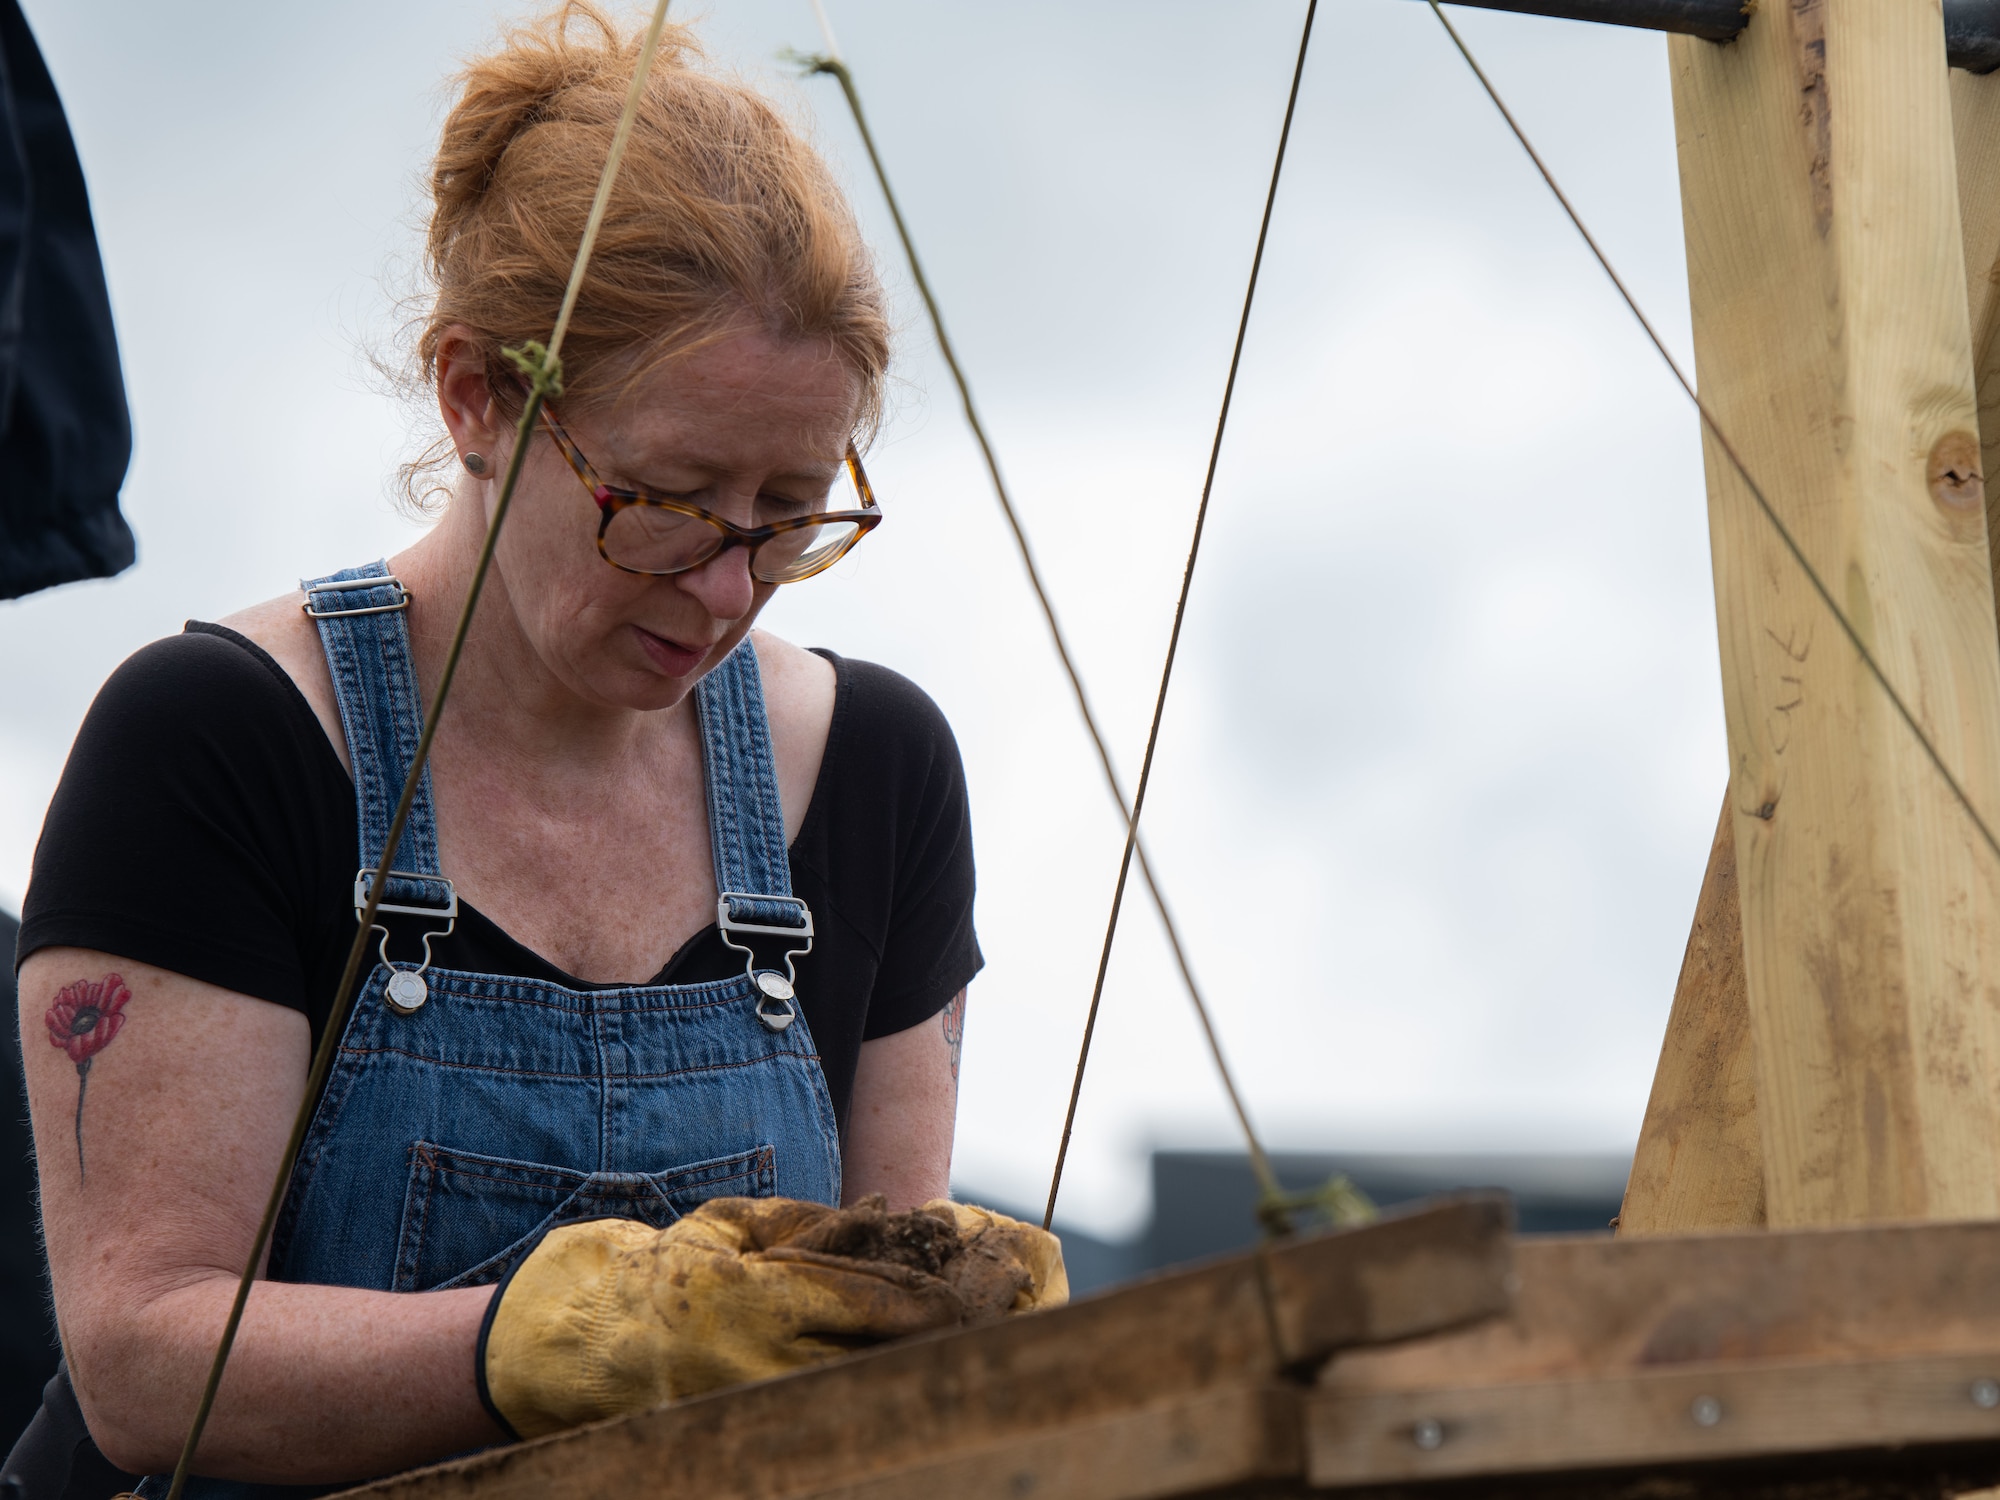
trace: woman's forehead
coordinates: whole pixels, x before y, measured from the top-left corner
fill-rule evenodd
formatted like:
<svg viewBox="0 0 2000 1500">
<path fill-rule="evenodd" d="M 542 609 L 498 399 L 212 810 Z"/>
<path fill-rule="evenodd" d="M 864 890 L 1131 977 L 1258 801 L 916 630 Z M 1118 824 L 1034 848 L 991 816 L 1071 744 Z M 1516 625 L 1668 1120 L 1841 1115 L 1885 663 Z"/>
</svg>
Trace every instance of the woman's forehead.
<svg viewBox="0 0 2000 1500">
<path fill-rule="evenodd" d="M 658 458 L 729 468 L 791 462 L 817 469 L 836 467 L 843 457 L 862 401 L 862 381 L 828 345 L 815 341 L 779 340 L 755 331 L 729 335 L 637 373 L 590 425 L 618 444 L 627 460 Z"/>
</svg>

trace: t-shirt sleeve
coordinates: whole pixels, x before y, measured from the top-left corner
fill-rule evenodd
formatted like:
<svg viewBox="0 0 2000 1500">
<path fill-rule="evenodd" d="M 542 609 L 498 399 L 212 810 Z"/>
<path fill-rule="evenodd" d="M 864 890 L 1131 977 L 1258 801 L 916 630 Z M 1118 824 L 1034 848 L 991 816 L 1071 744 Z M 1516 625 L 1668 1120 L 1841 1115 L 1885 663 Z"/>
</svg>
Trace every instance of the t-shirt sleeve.
<svg viewBox="0 0 2000 1500">
<path fill-rule="evenodd" d="M 275 662 L 233 632 L 198 627 L 145 647 L 121 665 L 100 691 L 76 739 L 44 824 L 26 897 L 17 963 L 40 948 L 59 945 L 94 948 L 289 1007 L 308 1010 L 308 960 L 318 924 L 344 913 L 338 898 L 322 891 L 328 769 L 346 779 L 311 710 Z"/>
<path fill-rule="evenodd" d="M 879 810 L 874 837 L 887 839 L 887 911 L 882 914 L 880 954 L 863 1034 L 867 1041 L 905 1030 L 935 1016 L 984 966 L 974 927 L 975 874 L 971 820 L 964 769 L 950 726 L 934 701 L 906 677 L 870 662 L 846 661 L 852 700 L 840 752 L 855 759 L 858 773 L 892 804 Z"/>
</svg>

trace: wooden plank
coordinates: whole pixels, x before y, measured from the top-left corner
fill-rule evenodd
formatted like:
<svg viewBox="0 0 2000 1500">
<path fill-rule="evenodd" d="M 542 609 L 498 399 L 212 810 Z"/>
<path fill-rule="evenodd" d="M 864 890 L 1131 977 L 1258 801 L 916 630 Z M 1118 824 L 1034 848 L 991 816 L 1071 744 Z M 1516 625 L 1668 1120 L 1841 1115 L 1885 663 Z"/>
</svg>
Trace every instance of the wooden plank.
<svg viewBox="0 0 2000 1500">
<path fill-rule="evenodd" d="M 1574 1236 L 1527 1239 L 1515 1247 L 1517 1286 L 1510 1312 L 1478 1326 L 1390 1349 L 1345 1351 L 1329 1364 L 1319 1380 L 1324 1389 L 1426 1389 L 1451 1384 L 1570 1378 L 1721 1359 L 1881 1358 L 1980 1351 L 2000 1345 L 2000 1223 L 1984 1222 L 1630 1239 Z"/>
<path fill-rule="evenodd" d="M 1298 1477 L 1304 1467 L 1299 1428 L 1302 1393 L 1295 1385 L 1230 1387 L 904 1468 L 844 1484 L 799 1493 L 795 1500 L 1006 1500 L 1136 1500 L 1213 1491 L 1221 1487 Z"/>
<path fill-rule="evenodd" d="M 2000 1441 L 2000 1409 L 1974 1398 L 2000 1381 L 2000 1343 L 1982 1353 L 1881 1361 L 1761 1361 L 1639 1372 L 1580 1380 L 1475 1386 L 1315 1400 L 1307 1414 L 1308 1482 L 1327 1487 L 1398 1480 L 1559 1471 L 1963 1441 Z"/>
<path fill-rule="evenodd" d="M 1954 71 L 1950 81 L 1956 167 L 1967 278 L 1969 317 L 1975 374 L 1983 473 L 1993 473 L 2000 460 L 2000 73 L 1980 75 Z M 2000 485 L 1993 485 L 1986 493 L 1987 534 L 1994 579 L 2000 580 L 2000 551 L 1992 550 L 2000 536 Z"/>
<path fill-rule="evenodd" d="M 558 1500 L 650 1490 L 669 1467 L 677 1484 L 707 1500 L 807 1493 L 1042 1438 L 1220 1392 L 1269 1385 L 1280 1369 L 1316 1364 L 1338 1348 L 1446 1329 L 1505 1310 L 1512 1285 L 1511 1210 L 1503 1194 L 1464 1194 L 1363 1228 L 1302 1238 L 984 1327 L 905 1341 L 789 1377 L 712 1395 L 384 1481 L 352 1493 L 399 1500 L 515 1497 Z M 1213 1453 L 1236 1452 L 1246 1479 L 1262 1473 L 1271 1453 L 1218 1439 Z M 1190 1458 L 1191 1469 L 1211 1474 L 1213 1463 Z"/>
<path fill-rule="evenodd" d="M 1705 401 L 1977 805 L 2000 816 L 2000 658 L 1980 488 L 1971 458 L 1978 441 L 1946 72 L 1935 8 L 1899 0 L 1796 0 L 1759 7 L 1734 45 L 1669 38 L 1698 370 Z M 1774 1226 L 2000 1214 L 2000 1005 L 2000 862 L 1993 857 L 1762 516 L 1720 447 L 1704 433 L 1739 885 L 1768 1219 Z"/>
<path fill-rule="evenodd" d="M 1397 1348 L 1343 1352 L 1324 1370 L 1306 1416 L 1308 1472 L 1314 1483 L 1362 1483 L 1449 1473 L 1569 1469 L 1885 1444 L 2000 1439 L 2000 1387 L 1990 1408 L 1972 1401 L 1971 1382 L 2000 1375 L 2000 1222 L 1623 1239 L 1567 1238 L 1523 1242 L 1517 1249 L 1518 1290 L 1510 1313 L 1485 1324 Z M 1723 1403 L 1720 1422 L 1694 1421 L 1692 1402 L 1704 1394 Z M 1441 1424 L 1432 1448 L 1417 1444 L 1425 1421 Z"/>
<path fill-rule="evenodd" d="M 1765 1223 L 1762 1151 L 1755 1102 L 1755 1061 L 1745 989 L 1742 932 L 1734 854 L 1732 806 L 1726 790 L 1677 985 L 1662 1050 L 1617 1225 L 1620 1236 L 1760 1227 Z"/>
</svg>

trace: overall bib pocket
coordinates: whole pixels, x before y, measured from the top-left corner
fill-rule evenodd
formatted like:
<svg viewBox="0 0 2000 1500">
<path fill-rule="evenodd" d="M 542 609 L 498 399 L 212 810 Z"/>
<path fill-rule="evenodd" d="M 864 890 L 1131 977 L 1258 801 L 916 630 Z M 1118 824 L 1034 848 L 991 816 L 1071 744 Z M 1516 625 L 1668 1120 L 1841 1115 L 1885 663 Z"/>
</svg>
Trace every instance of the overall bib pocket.
<svg viewBox="0 0 2000 1500">
<path fill-rule="evenodd" d="M 662 1228 L 712 1197 L 771 1197 L 776 1185 L 776 1149 L 767 1143 L 739 1153 L 651 1173 L 590 1172 L 471 1153 L 420 1140 L 413 1145 L 392 1289 L 401 1292 L 492 1284 L 499 1280 L 553 1228 L 582 1219 L 617 1216 Z"/>
</svg>

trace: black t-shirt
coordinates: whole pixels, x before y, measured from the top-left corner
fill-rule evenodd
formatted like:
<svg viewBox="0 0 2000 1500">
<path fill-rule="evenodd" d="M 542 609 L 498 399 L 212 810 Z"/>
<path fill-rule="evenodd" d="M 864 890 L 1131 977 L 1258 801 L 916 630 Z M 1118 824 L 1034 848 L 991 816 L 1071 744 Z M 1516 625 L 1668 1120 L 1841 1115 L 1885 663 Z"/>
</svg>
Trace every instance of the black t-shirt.
<svg viewBox="0 0 2000 1500">
<path fill-rule="evenodd" d="M 226 627 L 192 621 L 184 633 L 143 647 L 108 679 L 83 723 L 46 818 L 25 903 L 18 958 L 54 945 L 96 948 L 306 1013 L 318 1042 L 353 935 L 358 839 L 354 786 L 307 701 L 274 658 Z M 793 890 L 814 912 L 814 949 L 796 962 L 799 1001 L 816 1044 L 844 1136 L 860 1043 L 914 1026 L 937 1014 L 983 965 L 973 929 L 974 866 L 963 770 L 949 726 L 929 696 L 892 670 L 823 652 L 838 674 L 831 728 L 808 812 L 789 853 Z M 445 968 L 600 989 L 565 974 L 462 901 L 456 931 L 433 942 L 434 963 Z M 742 973 L 745 960 L 711 926 L 685 943 L 651 984 L 692 984 Z M 397 934 L 391 953 L 417 952 L 414 939 Z"/>
</svg>

